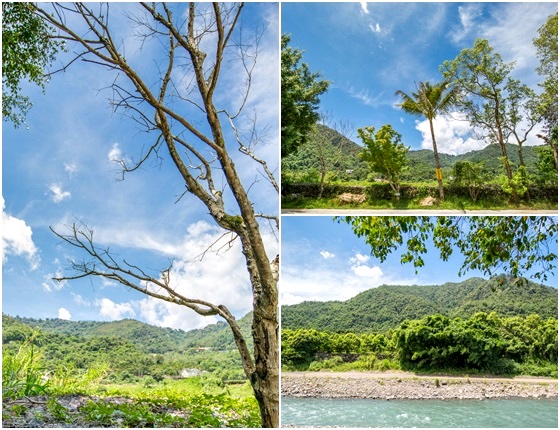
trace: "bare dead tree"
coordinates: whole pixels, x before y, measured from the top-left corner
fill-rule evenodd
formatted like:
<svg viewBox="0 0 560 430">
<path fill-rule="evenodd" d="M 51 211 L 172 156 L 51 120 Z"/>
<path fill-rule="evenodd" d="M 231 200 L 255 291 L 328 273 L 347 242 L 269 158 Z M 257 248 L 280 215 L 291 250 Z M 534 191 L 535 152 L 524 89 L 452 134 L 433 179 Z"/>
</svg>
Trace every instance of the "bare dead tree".
<svg viewBox="0 0 560 430">
<path fill-rule="evenodd" d="M 319 193 L 318 198 L 321 198 L 323 193 L 327 174 L 330 170 L 334 173 L 339 173 L 341 169 L 340 162 L 343 152 L 344 139 L 340 139 L 336 142 L 332 141 L 332 137 L 325 130 L 314 127 L 312 134 L 312 141 L 314 144 L 319 163 L 320 179 Z M 331 112 L 321 112 L 319 115 L 319 125 L 330 128 L 350 141 L 351 134 L 355 130 L 355 126 L 347 120 L 337 122 L 333 120 L 333 116 Z M 328 148 L 334 145 L 334 150 Z"/>
<path fill-rule="evenodd" d="M 271 221 L 278 227 L 278 216 L 256 213 L 231 157 L 233 148 L 254 160 L 273 189 L 272 198 L 277 198 L 279 188 L 274 176 L 264 160 L 256 156 L 255 147 L 263 138 L 257 131 L 255 114 L 250 128 L 240 126 L 240 115 L 247 103 L 258 53 L 259 33 L 251 44 L 245 44 L 240 30 L 244 4 L 193 4 L 182 5 L 140 3 L 137 11 L 127 15 L 135 30 L 135 35 L 144 44 L 156 38 L 166 52 L 162 59 L 158 58 L 160 72 L 157 81 L 144 75 L 127 60 L 123 40 L 117 40 L 115 29 L 111 27 L 111 4 L 57 3 L 48 6 L 37 6 L 36 13 L 58 30 L 58 38 L 66 41 L 69 47 L 76 50 L 74 57 L 69 63 L 79 60 L 116 72 L 117 76 L 111 86 L 113 107 L 127 113 L 147 132 L 153 134 L 153 144 L 134 162 L 119 160 L 123 175 L 135 171 L 147 160 L 166 150 L 185 184 L 186 191 L 204 203 L 210 215 L 221 228 L 240 240 L 253 292 L 253 313 L 252 334 L 254 342 L 253 357 L 234 317 L 225 306 L 183 296 L 171 285 L 171 266 L 161 271 L 157 277 L 148 274 L 141 268 L 124 260 L 117 260 L 108 250 L 95 245 L 92 231 L 84 225 L 71 225 L 67 234 L 54 231 L 65 243 L 80 250 L 88 258 L 82 261 L 71 261 L 72 275 L 63 276 L 60 281 L 92 276 L 107 278 L 154 298 L 184 306 L 202 315 L 219 315 L 229 324 L 242 359 L 244 371 L 252 386 L 259 405 L 264 427 L 279 427 L 279 371 L 277 308 L 278 256 L 271 261 L 264 246 L 259 219 Z M 244 90 L 235 109 L 217 108 L 216 95 L 225 88 L 219 85 L 220 77 L 232 73 L 230 61 L 235 61 L 242 73 Z M 233 197 L 235 210 L 226 210 L 224 199 Z M 192 111 L 198 112 L 201 123 L 194 122 Z M 223 124 L 231 128 L 229 142 Z M 218 182 L 225 184 L 223 190 L 216 187 Z"/>
</svg>

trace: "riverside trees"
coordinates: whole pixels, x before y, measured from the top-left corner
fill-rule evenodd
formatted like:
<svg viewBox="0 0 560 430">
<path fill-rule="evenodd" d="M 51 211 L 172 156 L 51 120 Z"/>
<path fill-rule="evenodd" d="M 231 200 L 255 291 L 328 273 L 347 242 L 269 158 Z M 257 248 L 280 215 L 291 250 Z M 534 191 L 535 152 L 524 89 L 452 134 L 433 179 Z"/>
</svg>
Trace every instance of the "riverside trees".
<svg viewBox="0 0 560 430">
<path fill-rule="evenodd" d="M 258 52 L 259 33 L 253 41 L 247 42 L 241 29 L 245 4 L 169 4 L 141 3 L 125 16 L 136 29 L 131 33 L 141 45 L 154 41 L 159 48 L 154 62 L 158 76 L 145 73 L 138 63 L 127 58 L 126 46 L 114 25 L 113 5 L 75 3 L 36 7 L 35 13 L 44 23 L 57 31 L 56 38 L 69 44 L 75 55 L 65 68 L 78 59 L 116 73 L 111 87 L 113 108 L 124 112 L 135 120 L 145 132 L 153 136 L 153 142 L 136 163 L 123 158 L 119 160 L 123 175 L 138 170 L 149 158 L 158 157 L 163 150 L 171 160 L 186 191 L 203 204 L 208 213 L 229 238 L 228 243 L 240 239 L 252 290 L 254 352 L 250 351 L 235 318 L 225 305 L 182 295 L 173 279 L 172 264 L 153 277 L 147 270 L 115 256 L 95 243 L 93 231 L 83 224 L 73 224 L 67 233 L 55 232 L 63 242 L 80 250 L 87 259 L 70 261 L 74 273 L 56 279 L 61 281 L 96 276 L 114 281 L 154 298 L 184 306 L 202 315 L 218 315 L 229 324 L 242 360 L 244 372 L 251 384 L 260 408 L 263 427 L 278 427 L 278 363 L 277 302 L 278 258 L 269 257 L 263 241 L 260 220 L 269 223 L 274 230 L 278 228 L 277 215 L 256 212 L 247 190 L 249 184 L 244 184 L 232 159 L 232 151 L 238 151 L 256 163 L 271 186 L 272 196 L 276 196 L 279 188 L 272 170 L 255 152 L 255 146 L 261 138 L 259 127 L 255 126 L 245 133 L 240 124 L 243 110 L 247 103 Z M 238 82 L 243 92 L 233 107 L 223 102 L 223 93 L 231 90 L 231 80 Z"/>
</svg>

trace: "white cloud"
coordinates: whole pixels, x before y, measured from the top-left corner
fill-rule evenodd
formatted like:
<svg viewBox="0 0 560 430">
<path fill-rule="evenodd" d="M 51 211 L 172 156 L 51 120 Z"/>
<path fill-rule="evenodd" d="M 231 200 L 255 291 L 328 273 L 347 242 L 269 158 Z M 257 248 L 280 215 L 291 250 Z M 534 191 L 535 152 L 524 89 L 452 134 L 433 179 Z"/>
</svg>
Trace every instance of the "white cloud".
<svg viewBox="0 0 560 430">
<path fill-rule="evenodd" d="M 123 319 L 127 317 L 134 317 L 136 314 L 131 303 L 116 303 L 111 300 L 107 298 L 104 298 L 96 300 L 96 305 L 99 309 L 101 316 L 105 317 L 111 320 L 118 320 Z"/>
<path fill-rule="evenodd" d="M 49 292 L 61 290 L 66 286 L 67 280 L 57 281 L 52 278 L 61 278 L 64 276 L 62 268 L 58 259 L 54 259 L 53 263 L 57 268 L 55 273 L 49 273 L 44 275 L 42 285 L 45 291 Z"/>
<path fill-rule="evenodd" d="M 362 254 L 358 252 L 354 256 L 349 259 L 351 269 L 355 275 L 361 278 L 370 278 L 375 282 L 382 278 L 383 273 L 380 267 L 376 266 L 368 266 L 366 263 L 369 261 L 370 257 Z"/>
<path fill-rule="evenodd" d="M 384 275 L 380 267 L 376 266 L 371 267 L 366 265 L 356 265 L 351 267 L 355 274 L 360 277 L 372 278 L 376 280 L 381 278 Z"/>
<path fill-rule="evenodd" d="M 195 298 L 213 303 L 225 305 L 235 316 L 242 316 L 252 309 L 252 299 L 251 288 L 246 266 L 239 240 L 235 241 L 229 249 L 228 241 L 232 238 L 228 235 L 223 237 L 223 230 L 202 221 L 190 226 L 182 242 L 175 246 L 175 255 L 180 256 L 174 263 L 170 273 L 171 284 L 177 292 L 186 297 Z M 150 324 L 180 328 L 187 330 L 200 327 L 216 321 L 205 317 L 201 317 L 193 311 L 177 305 L 149 298 L 142 300 L 140 307 L 140 313 Z M 214 245 L 209 249 L 210 244 Z"/>
<path fill-rule="evenodd" d="M 374 27 L 373 23 L 370 23 L 368 27 L 373 33 L 377 33 L 377 34 L 381 33 L 381 29 L 379 23 L 376 23 Z"/>
<path fill-rule="evenodd" d="M 58 309 L 58 318 L 64 320 L 70 320 L 71 318 L 71 313 L 66 309 L 62 307 Z"/>
<path fill-rule="evenodd" d="M 281 296 L 281 304 L 293 304 L 308 300 L 317 301 L 346 300 L 365 290 L 390 282 L 395 279 L 394 274 L 385 275 L 379 266 L 368 264 L 370 257 L 357 252 L 342 264 L 321 261 L 312 263 L 309 259 L 309 265 L 291 265 L 282 267 L 282 280 L 280 288 Z M 300 257 L 302 261 L 308 258 L 305 254 Z"/>
<path fill-rule="evenodd" d="M 546 18 L 557 10 L 557 3 L 533 2 L 522 2 L 518 3 L 497 3 L 490 6 L 474 3 L 458 7 L 461 24 L 453 29 L 449 35 L 452 41 L 463 49 L 465 44 L 471 44 L 477 37 L 487 39 L 492 47 L 499 53 L 506 62 L 515 61 L 516 67 L 513 74 L 529 85 L 535 88 L 538 78 L 534 72 L 535 68 L 538 64 L 535 48 L 532 41 L 537 34 L 537 29 L 545 22 Z M 483 8 L 489 11 L 489 14 L 483 13 Z"/>
<path fill-rule="evenodd" d="M 8 255 L 21 256 L 25 256 L 33 270 L 38 268 L 40 264 L 40 259 L 37 248 L 34 243 L 32 237 L 32 229 L 26 224 L 24 220 L 19 219 L 8 214 L 4 211 L 5 207 L 5 203 L 2 196 L 2 262 L 4 263 L 8 260 Z"/>
<path fill-rule="evenodd" d="M 129 231 L 117 238 L 106 231 L 96 229 L 96 237 L 100 246 L 117 243 L 121 246 L 155 251 L 174 259 L 170 274 L 171 284 L 177 292 L 186 297 L 204 300 L 217 305 L 225 305 L 237 317 L 243 316 L 252 309 L 252 293 L 245 260 L 238 239 L 229 244 L 232 235 L 223 236 L 224 230 L 205 221 L 191 223 L 183 237 L 177 237 L 175 241 L 168 242 L 144 230 L 136 231 Z M 129 304 L 136 314 L 151 324 L 188 330 L 202 327 L 218 320 L 215 318 L 201 317 L 193 311 L 182 306 L 147 297 Z M 276 254 L 277 242 L 272 236 L 263 235 L 271 259 Z"/>
<path fill-rule="evenodd" d="M 70 198 L 71 197 L 71 193 L 67 191 L 63 191 L 61 186 L 59 185 L 61 184 L 52 184 L 48 187 L 52 194 L 51 196 L 51 200 L 55 203 L 59 203 Z"/>
<path fill-rule="evenodd" d="M 350 264 L 363 264 L 367 262 L 370 258 L 370 256 L 361 254 L 362 253 L 357 252 L 353 257 L 351 257 L 349 261 L 352 263 Z"/>
<path fill-rule="evenodd" d="M 68 173 L 69 177 L 72 177 L 78 170 L 78 168 L 76 164 L 74 163 L 64 163 L 64 171 Z"/>
<path fill-rule="evenodd" d="M 477 4 L 466 4 L 468 5 L 459 6 L 458 9 L 461 25 L 454 28 L 450 35 L 453 42 L 457 44 L 461 43 L 474 32 L 474 30 L 478 28 L 478 18 L 482 15 L 481 5 Z"/>
<path fill-rule="evenodd" d="M 121 161 L 123 157 L 122 156 L 122 152 L 118 143 L 114 143 L 111 149 L 108 153 L 107 157 L 109 161 Z"/>
<path fill-rule="evenodd" d="M 376 95 L 372 95 L 369 89 L 366 88 L 358 89 L 352 86 L 342 90 L 347 93 L 352 97 L 357 99 L 367 106 L 376 107 L 384 105 L 393 105 L 392 101 L 388 101 L 384 96 L 384 91 Z"/>
<path fill-rule="evenodd" d="M 69 293 L 72 295 L 76 304 L 89 307 L 92 304 L 87 300 L 86 300 L 79 294 L 73 292 Z"/>
<path fill-rule="evenodd" d="M 335 258 L 335 254 L 329 252 L 329 251 L 324 250 L 320 252 L 321 256 L 325 259 Z"/>
<path fill-rule="evenodd" d="M 482 149 L 488 145 L 488 142 L 476 139 L 473 135 L 473 130 L 468 121 L 460 120 L 463 116 L 457 113 L 453 113 L 452 118 L 447 116 L 437 116 L 433 122 L 434 130 L 438 152 L 456 155 Z M 422 149 L 433 150 L 433 144 L 430 129 L 429 122 L 427 119 L 422 121 L 416 121 L 416 129 L 422 133 Z"/>
<path fill-rule="evenodd" d="M 367 2 L 360 2 L 361 8 L 361 13 L 366 15 L 370 13 L 369 12 Z"/>
</svg>

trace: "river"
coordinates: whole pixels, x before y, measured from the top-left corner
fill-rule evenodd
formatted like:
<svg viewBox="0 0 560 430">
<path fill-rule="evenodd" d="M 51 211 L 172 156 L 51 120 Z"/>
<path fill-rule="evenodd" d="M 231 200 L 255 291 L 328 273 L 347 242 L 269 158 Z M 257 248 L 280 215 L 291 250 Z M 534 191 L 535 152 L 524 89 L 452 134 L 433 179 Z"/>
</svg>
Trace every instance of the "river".
<svg viewBox="0 0 560 430">
<path fill-rule="evenodd" d="M 460 427 L 490 428 L 505 427 L 511 428 L 530 427 L 558 428 L 558 399 L 498 399 L 476 400 L 394 400 L 306 398 L 282 397 L 281 414 L 282 425 L 300 427 L 306 426 L 329 427 L 423 427 L 447 428 Z"/>
</svg>

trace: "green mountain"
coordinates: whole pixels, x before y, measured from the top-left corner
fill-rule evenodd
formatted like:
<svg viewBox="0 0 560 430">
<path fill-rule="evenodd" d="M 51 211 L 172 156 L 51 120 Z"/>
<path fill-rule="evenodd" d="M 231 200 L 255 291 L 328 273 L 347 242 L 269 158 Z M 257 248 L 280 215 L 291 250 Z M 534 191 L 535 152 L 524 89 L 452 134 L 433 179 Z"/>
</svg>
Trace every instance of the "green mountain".
<svg viewBox="0 0 560 430">
<path fill-rule="evenodd" d="M 18 334 L 32 333 L 34 328 L 46 333 L 61 335 L 69 335 L 87 339 L 95 337 L 117 338 L 125 340 L 136 346 L 142 351 L 162 354 L 167 352 L 178 351 L 190 348 L 205 347 L 221 350 L 231 350 L 236 348 L 233 339 L 229 326 L 224 322 L 219 322 L 200 329 L 188 331 L 154 326 L 131 319 L 110 322 L 88 321 L 72 321 L 57 319 L 37 319 L 21 317 L 15 318 L 2 314 L 3 341 L 15 340 L 19 337 L 22 341 L 25 337 Z M 251 346 L 252 343 L 251 332 L 252 312 L 237 321 Z"/>
<path fill-rule="evenodd" d="M 305 173 L 313 170 L 320 171 L 321 165 L 321 159 L 324 159 L 329 171 L 343 176 L 346 170 L 353 170 L 352 178 L 362 180 L 367 179 L 368 171 L 366 163 L 359 159 L 358 155 L 362 147 L 329 127 L 318 125 L 318 132 L 304 145 L 295 153 L 282 159 L 282 170 L 286 172 Z M 490 175 L 495 176 L 506 174 L 500 159 L 502 155 L 499 146 L 492 143 L 481 150 L 473 151 L 459 155 L 439 153 L 440 163 L 445 176 L 449 175 L 454 164 L 459 161 L 482 162 Z M 435 166 L 433 150 L 410 150 L 407 155 L 409 169 L 403 175 L 403 181 L 415 182 L 433 179 Z M 538 157 L 538 147 L 528 146 L 523 148 L 522 153 L 529 173 L 536 174 L 536 168 Z M 508 144 L 506 148 L 511 165 L 515 170 L 519 164 L 517 145 Z"/>
<path fill-rule="evenodd" d="M 524 316 L 535 313 L 544 318 L 558 317 L 558 289 L 531 282 L 516 283 L 512 278 L 497 276 L 487 280 L 480 278 L 472 278 L 462 282 L 430 286 L 407 286 L 385 285 L 365 291 L 346 301 L 308 302 L 282 307 L 282 329 L 317 329 L 322 331 L 345 332 L 378 332 L 393 328 L 406 319 L 419 319 L 424 316 L 437 313 L 453 317 L 467 318 L 477 312 L 490 312 L 494 311 L 503 316 Z"/>
</svg>

